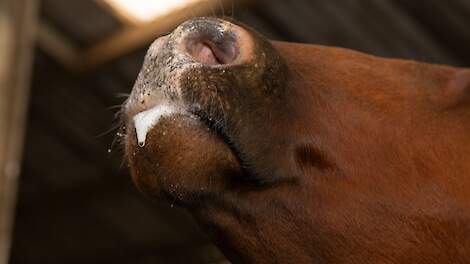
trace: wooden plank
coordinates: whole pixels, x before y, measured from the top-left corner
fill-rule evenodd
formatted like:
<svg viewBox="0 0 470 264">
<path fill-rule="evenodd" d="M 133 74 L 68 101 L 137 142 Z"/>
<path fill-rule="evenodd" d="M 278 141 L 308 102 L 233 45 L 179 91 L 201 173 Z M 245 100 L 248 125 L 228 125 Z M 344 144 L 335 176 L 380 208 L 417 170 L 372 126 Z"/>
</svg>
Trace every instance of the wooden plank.
<svg viewBox="0 0 470 264">
<path fill-rule="evenodd" d="M 182 9 L 173 12 L 141 26 L 129 26 L 124 28 L 110 38 L 92 47 L 85 51 L 82 57 L 84 60 L 84 66 L 87 68 L 102 64 L 126 54 L 152 41 L 157 37 L 166 33 L 171 30 L 183 21 L 190 18 L 214 13 L 217 10 L 224 8 L 228 6 L 228 1 L 222 0 L 205 0 L 207 1 L 197 2 Z"/>
<path fill-rule="evenodd" d="M 34 28 L 38 4 L 37 0 L 7 0 L 0 2 L 0 34 L 1 38 L 0 45 L 0 263 L 7 263 L 9 254 L 17 187 L 21 156 L 30 82 L 30 76 L 33 53 Z"/>
<path fill-rule="evenodd" d="M 67 68 L 73 70 L 77 70 L 81 67 L 80 62 L 80 53 L 79 49 L 74 46 L 70 41 L 45 22 L 40 22 L 37 31 L 37 41 L 39 46 L 42 50 L 48 54 L 55 60 Z"/>
<path fill-rule="evenodd" d="M 158 37 L 171 31 L 183 21 L 195 17 L 207 15 L 226 14 L 231 13 L 222 11 L 227 10 L 231 11 L 234 0 L 207 0 L 200 2 L 196 2 L 186 7 L 173 12 L 148 23 L 142 24 L 129 23 L 110 37 L 87 48 L 79 50 L 70 43 L 67 39 L 45 23 L 41 23 L 38 33 L 38 40 L 40 48 L 50 55 L 60 63 L 70 70 L 75 71 L 86 71 L 91 69 L 127 54 L 149 43 Z M 237 4 L 257 4 L 259 0 L 238 0 Z M 98 0 L 98 3 L 105 4 Z"/>
</svg>

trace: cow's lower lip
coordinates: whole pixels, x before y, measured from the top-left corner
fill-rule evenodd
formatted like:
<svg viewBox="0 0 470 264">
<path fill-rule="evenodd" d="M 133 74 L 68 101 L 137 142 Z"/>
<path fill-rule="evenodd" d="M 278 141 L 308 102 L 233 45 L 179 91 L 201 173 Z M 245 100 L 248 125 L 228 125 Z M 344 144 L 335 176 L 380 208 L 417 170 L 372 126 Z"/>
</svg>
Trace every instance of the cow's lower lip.
<svg viewBox="0 0 470 264">
<path fill-rule="evenodd" d="M 220 120 L 214 118 L 204 110 L 198 109 L 187 110 L 187 109 L 175 105 L 167 104 L 169 105 L 162 104 L 164 105 L 158 105 L 138 113 L 133 118 L 133 125 L 127 127 L 133 127 L 134 129 L 133 138 L 137 140 L 137 146 L 141 147 L 145 146 L 145 135 L 143 138 L 144 141 L 141 141 L 141 136 L 135 122 L 137 116 L 145 114 L 158 108 L 158 112 L 164 113 L 166 114 L 158 114 L 159 116 L 155 118 L 157 119 L 155 124 L 147 124 L 148 128 L 145 134 L 149 133 L 152 129 L 158 129 L 158 123 L 160 118 L 172 118 L 173 115 L 180 115 L 189 117 L 197 122 L 198 122 L 208 129 L 207 133 L 213 133 L 229 148 L 240 164 L 243 164 L 240 153 L 241 153 L 237 147 L 234 141 L 226 132 L 226 124 Z"/>
<path fill-rule="evenodd" d="M 135 114 L 132 120 L 136 138 L 139 146 L 141 147 L 145 146 L 146 134 L 156 126 L 162 117 L 174 115 L 184 115 L 198 120 L 214 133 L 232 149 L 235 148 L 232 140 L 225 132 L 225 123 L 219 121 L 218 119 L 214 118 L 205 111 L 199 109 L 197 110 L 187 111 L 186 109 L 170 104 L 161 104 Z"/>
</svg>

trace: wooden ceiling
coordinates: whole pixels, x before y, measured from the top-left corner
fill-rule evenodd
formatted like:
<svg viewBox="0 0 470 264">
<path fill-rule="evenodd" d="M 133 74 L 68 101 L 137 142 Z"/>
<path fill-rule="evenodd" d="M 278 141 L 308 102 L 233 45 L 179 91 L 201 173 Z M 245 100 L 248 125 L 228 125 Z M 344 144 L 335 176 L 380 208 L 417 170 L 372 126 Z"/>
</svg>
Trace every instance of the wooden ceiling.
<svg viewBox="0 0 470 264">
<path fill-rule="evenodd" d="M 146 47 L 152 39 L 180 22 L 175 20 L 153 31 L 110 56 L 101 56 L 107 49 L 97 49 L 112 40 L 129 30 L 128 26 L 94 0 L 43 0 L 41 6 L 41 20 L 35 57 L 33 81 L 14 233 L 11 263 L 215 263 L 221 261 L 221 256 L 185 212 L 167 205 L 151 202 L 137 193 L 131 182 L 118 147 L 111 147 L 115 131 L 104 133 L 115 125 L 114 113 L 130 91 L 141 65 Z M 362 1 L 350 0 L 271 0 L 257 3 L 235 4 L 234 16 L 273 39 L 331 45 L 351 48 L 381 56 L 408 58 L 427 62 L 452 64 L 458 66 L 470 66 L 470 0 L 366 0 Z M 213 8 L 208 14 L 221 13 L 220 9 Z"/>
</svg>

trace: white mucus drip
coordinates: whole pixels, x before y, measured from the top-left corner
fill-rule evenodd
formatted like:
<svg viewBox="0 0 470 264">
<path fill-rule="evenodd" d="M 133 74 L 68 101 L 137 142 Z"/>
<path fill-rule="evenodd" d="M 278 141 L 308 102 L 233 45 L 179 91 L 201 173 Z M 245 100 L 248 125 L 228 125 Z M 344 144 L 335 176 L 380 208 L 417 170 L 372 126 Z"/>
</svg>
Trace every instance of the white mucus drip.
<svg viewBox="0 0 470 264">
<path fill-rule="evenodd" d="M 146 136 L 150 129 L 158 123 L 161 117 L 171 115 L 177 112 L 175 108 L 167 105 L 158 105 L 146 111 L 141 112 L 137 114 L 133 117 L 134 124 L 135 126 L 138 144 L 141 147 L 145 146 Z"/>
</svg>

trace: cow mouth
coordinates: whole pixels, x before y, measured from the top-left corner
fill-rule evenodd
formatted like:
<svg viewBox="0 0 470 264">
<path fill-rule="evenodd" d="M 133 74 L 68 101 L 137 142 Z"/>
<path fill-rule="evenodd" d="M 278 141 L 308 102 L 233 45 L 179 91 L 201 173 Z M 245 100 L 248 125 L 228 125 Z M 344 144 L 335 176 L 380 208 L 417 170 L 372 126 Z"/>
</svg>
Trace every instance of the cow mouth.
<svg viewBox="0 0 470 264">
<path fill-rule="evenodd" d="M 195 110 L 191 113 L 197 117 L 202 124 L 207 127 L 210 131 L 214 133 L 228 146 L 239 161 L 241 161 L 239 148 L 237 148 L 233 138 L 229 136 L 227 132 L 226 125 L 223 120 L 221 120 L 210 115 L 206 111 L 200 110 Z"/>
<path fill-rule="evenodd" d="M 152 131 L 160 129 L 159 124 L 162 120 L 166 120 L 167 122 L 173 122 L 173 120 L 179 116 L 183 116 L 194 122 L 206 128 L 205 132 L 216 136 L 220 141 L 224 143 L 236 158 L 240 164 L 243 164 L 241 152 L 238 148 L 233 136 L 232 138 L 227 131 L 226 120 L 222 120 L 217 117 L 215 113 L 209 114 L 208 111 L 199 107 L 189 107 L 171 103 L 169 104 L 159 104 L 135 114 L 128 122 L 127 128 L 134 131 L 129 131 L 131 136 L 128 140 L 136 141 L 136 147 L 143 148 L 148 144 L 156 143 L 154 142 L 148 142 L 147 135 L 152 133 Z"/>
<path fill-rule="evenodd" d="M 127 127 L 133 128 L 133 140 L 136 140 L 139 147 L 145 147 L 147 139 L 147 134 L 151 133 L 153 129 L 158 129 L 158 125 L 161 120 L 168 118 L 170 119 L 175 116 L 185 116 L 207 128 L 208 133 L 214 134 L 229 147 L 238 160 L 241 161 L 239 151 L 235 145 L 233 138 L 228 135 L 225 122 L 209 114 L 204 110 L 200 108 L 194 108 L 189 110 L 184 107 L 174 104 L 161 104 L 142 111 L 136 114 L 132 117 L 132 125 Z"/>
<path fill-rule="evenodd" d="M 131 122 L 127 126 L 126 153 L 134 182 L 140 190 L 147 194 L 158 196 L 163 195 L 171 200 L 175 197 L 183 204 L 192 202 L 196 196 L 200 200 L 218 195 L 223 191 L 230 190 L 244 190 L 258 186 L 254 172 L 247 167 L 237 143 L 230 134 L 230 130 L 218 120 L 203 111 L 190 111 L 176 105 L 158 105 L 153 108 L 136 114 Z M 147 130 L 147 138 L 142 141 L 141 129 Z M 187 195 L 179 196 L 186 193 Z"/>
</svg>

